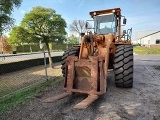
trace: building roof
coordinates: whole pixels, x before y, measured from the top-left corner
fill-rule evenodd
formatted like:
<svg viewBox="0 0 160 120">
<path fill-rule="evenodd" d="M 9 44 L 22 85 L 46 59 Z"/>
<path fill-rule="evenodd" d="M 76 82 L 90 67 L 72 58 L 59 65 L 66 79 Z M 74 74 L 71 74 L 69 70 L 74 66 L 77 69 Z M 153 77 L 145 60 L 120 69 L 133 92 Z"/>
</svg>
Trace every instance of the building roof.
<svg viewBox="0 0 160 120">
<path fill-rule="evenodd" d="M 160 32 L 160 31 L 140 31 L 142 32 L 138 32 L 137 35 L 137 40 L 140 39 L 141 39 L 148 36 L 155 34 Z"/>
</svg>

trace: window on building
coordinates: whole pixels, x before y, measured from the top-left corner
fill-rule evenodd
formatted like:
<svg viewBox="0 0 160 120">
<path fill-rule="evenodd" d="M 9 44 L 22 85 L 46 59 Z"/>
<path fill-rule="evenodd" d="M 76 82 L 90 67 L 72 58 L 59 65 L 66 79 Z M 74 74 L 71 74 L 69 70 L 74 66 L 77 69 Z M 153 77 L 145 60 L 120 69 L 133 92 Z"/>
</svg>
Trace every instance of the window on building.
<svg viewBox="0 0 160 120">
<path fill-rule="evenodd" d="M 160 39 L 156 39 L 156 44 L 160 44 Z"/>
</svg>

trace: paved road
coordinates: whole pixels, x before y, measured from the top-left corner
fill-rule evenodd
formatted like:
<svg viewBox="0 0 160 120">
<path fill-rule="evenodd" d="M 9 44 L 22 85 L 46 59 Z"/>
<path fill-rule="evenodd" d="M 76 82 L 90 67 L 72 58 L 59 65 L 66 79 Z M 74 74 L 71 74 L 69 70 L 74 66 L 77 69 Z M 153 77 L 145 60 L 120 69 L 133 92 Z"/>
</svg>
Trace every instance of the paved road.
<svg viewBox="0 0 160 120">
<path fill-rule="evenodd" d="M 134 59 L 137 64 L 137 62 L 143 65 L 159 65 L 160 67 L 160 55 L 134 55 Z"/>
<path fill-rule="evenodd" d="M 146 61 L 144 60 L 148 61 L 146 60 L 151 61 L 160 61 L 160 55 L 134 55 L 135 60 L 141 60 Z"/>
<path fill-rule="evenodd" d="M 36 53 L 34 54 L 10 54 L 2 55 L 1 53 L 0 58 L 0 64 L 8 63 L 13 62 L 21 61 L 26 60 L 40 58 L 44 58 L 44 53 Z M 61 56 L 63 53 L 64 52 L 51 52 L 51 56 Z M 48 53 L 46 53 L 46 57 L 48 57 Z"/>
</svg>

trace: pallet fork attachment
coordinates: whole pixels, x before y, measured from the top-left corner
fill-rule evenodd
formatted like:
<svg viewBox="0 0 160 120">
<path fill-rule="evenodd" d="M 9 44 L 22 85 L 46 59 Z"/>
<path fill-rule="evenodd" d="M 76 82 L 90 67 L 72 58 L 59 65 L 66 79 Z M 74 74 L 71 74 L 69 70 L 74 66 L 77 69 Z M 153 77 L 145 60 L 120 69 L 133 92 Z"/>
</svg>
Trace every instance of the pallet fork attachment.
<svg viewBox="0 0 160 120">
<path fill-rule="evenodd" d="M 46 99 L 42 102 L 49 102 L 47 103 L 54 102 L 55 102 L 66 97 L 71 95 L 74 92 L 83 93 L 88 94 L 88 97 L 74 107 L 74 108 L 79 109 L 84 109 L 88 107 L 91 103 L 95 101 L 98 97 L 106 92 L 106 81 L 104 75 L 103 64 L 104 64 L 102 60 L 100 58 L 92 56 L 90 56 L 88 60 L 82 59 L 77 59 L 79 58 L 74 56 L 70 56 L 67 58 L 66 65 L 67 67 L 66 72 L 64 88 L 65 92 L 57 96 Z"/>
</svg>

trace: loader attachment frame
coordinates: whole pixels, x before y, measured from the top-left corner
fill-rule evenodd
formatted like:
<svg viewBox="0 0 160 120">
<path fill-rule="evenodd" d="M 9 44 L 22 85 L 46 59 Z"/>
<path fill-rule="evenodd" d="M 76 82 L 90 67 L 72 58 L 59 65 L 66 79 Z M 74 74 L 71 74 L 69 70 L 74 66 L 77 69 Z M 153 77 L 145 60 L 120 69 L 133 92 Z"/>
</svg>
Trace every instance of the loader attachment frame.
<svg viewBox="0 0 160 120">
<path fill-rule="evenodd" d="M 93 35 L 91 31 L 86 33 L 88 35 L 82 34 L 82 39 L 80 47 L 73 47 L 64 52 L 62 59 L 63 61 L 62 68 L 62 72 L 65 80 L 64 83 L 64 93 L 61 94 L 44 100 L 44 102 L 55 102 L 66 97 L 71 95 L 76 92 L 77 93 L 88 94 L 88 97 L 73 107 L 77 109 L 82 109 L 86 108 L 93 102 L 101 95 L 105 93 L 107 88 L 107 83 L 108 69 L 114 69 L 114 60 L 117 56 L 115 55 L 116 53 L 117 46 L 122 45 L 130 45 L 131 43 L 131 39 L 130 35 L 125 32 L 121 35 L 121 17 L 122 17 L 120 8 L 114 8 L 116 9 L 112 9 L 96 11 L 90 12 L 91 17 L 95 20 L 96 29 Z M 130 33 L 133 31 L 130 28 L 129 32 Z M 119 52 L 120 50 L 125 47 L 119 48 Z M 122 53 L 120 54 L 123 58 L 124 57 Z M 124 23 L 126 23 L 126 19 L 124 19 Z M 132 49 L 128 47 L 129 51 L 130 50 Z M 111 27 L 107 27 L 108 25 L 110 26 L 111 24 Z M 102 30 L 100 31 L 98 33 L 98 30 Z M 129 53 L 131 54 L 131 50 Z M 101 28 L 103 29 L 98 29 Z"/>
<path fill-rule="evenodd" d="M 78 57 L 73 56 L 69 56 L 67 59 L 66 64 L 67 62 L 67 68 L 66 70 L 68 74 L 67 75 L 66 73 L 65 80 L 64 90 L 67 91 L 82 93 L 88 94 L 91 95 L 100 95 L 105 93 L 106 91 L 106 80 L 103 79 L 105 79 L 104 72 L 103 63 L 102 59 L 98 58 L 99 57 L 90 56 L 88 60 L 84 59 L 78 59 Z"/>
<path fill-rule="evenodd" d="M 88 94 L 88 97 L 81 102 L 76 105 L 75 106 L 74 108 L 78 109 L 82 109 L 86 108 L 101 95 L 105 93 L 106 93 L 106 86 L 107 84 L 105 78 L 104 68 L 104 63 L 102 59 L 94 56 L 90 56 L 88 60 L 82 59 L 78 59 L 78 57 L 73 56 L 69 56 L 66 61 L 66 72 L 65 79 L 64 90 L 65 92 L 61 94 L 54 97 L 49 98 L 44 100 L 43 102 L 49 102 L 47 103 L 55 102 L 70 95 L 75 92 L 80 93 Z"/>
</svg>

